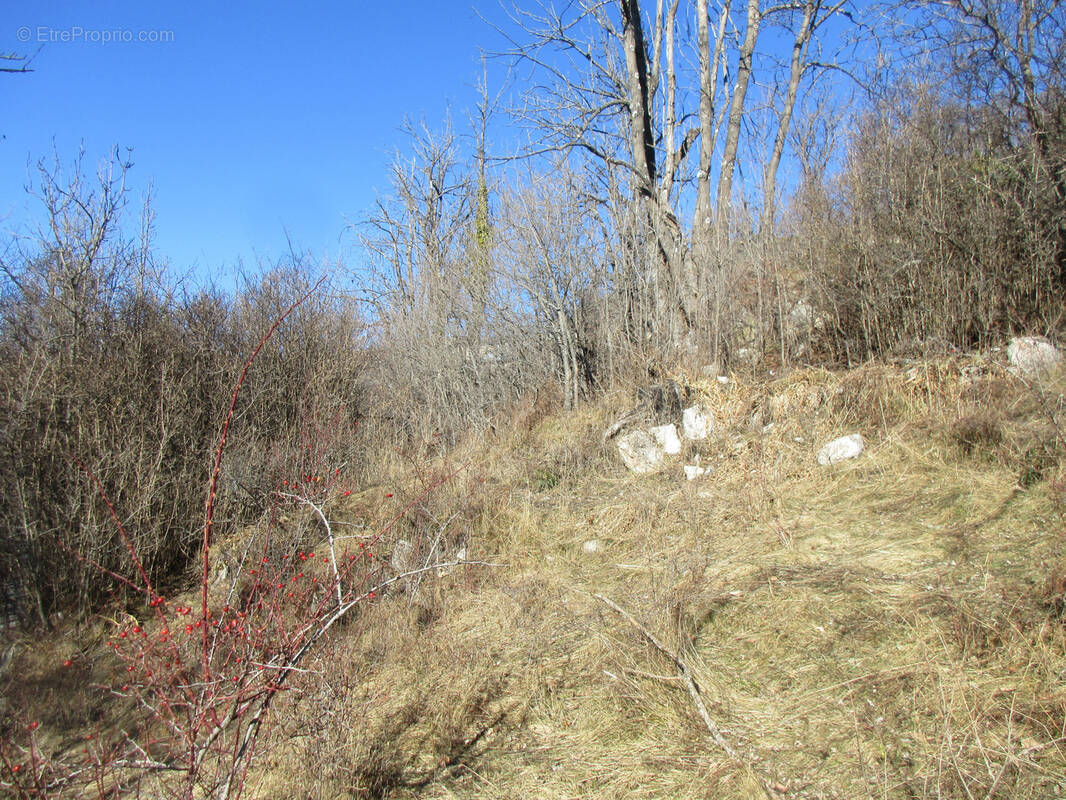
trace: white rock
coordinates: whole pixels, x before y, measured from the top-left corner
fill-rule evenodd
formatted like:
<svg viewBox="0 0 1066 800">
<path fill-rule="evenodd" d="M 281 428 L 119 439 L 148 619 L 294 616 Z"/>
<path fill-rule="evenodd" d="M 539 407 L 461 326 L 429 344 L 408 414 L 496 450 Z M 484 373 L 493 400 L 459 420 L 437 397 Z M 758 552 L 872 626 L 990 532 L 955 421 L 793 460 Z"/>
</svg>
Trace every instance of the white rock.
<svg viewBox="0 0 1066 800">
<path fill-rule="evenodd" d="M 851 434 L 832 441 L 822 447 L 817 455 L 817 463 L 824 466 L 841 461 L 858 457 L 864 450 L 864 442 L 861 434 Z"/>
<path fill-rule="evenodd" d="M 715 429 L 715 420 L 711 410 L 703 406 L 694 406 L 682 411 L 682 433 L 685 438 L 691 440 L 702 440 L 708 437 Z"/>
<path fill-rule="evenodd" d="M 582 551 L 587 554 L 593 554 L 600 551 L 602 548 L 602 543 L 598 540 L 593 539 L 584 542 L 582 546 Z"/>
<path fill-rule="evenodd" d="M 619 437 L 617 441 L 618 450 L 626 466 L 633 472 L 640 474 L 652 472 L 658 469 L 664 462 L 664 451 L 649 432 L 637 428 Z"/>
<path fill-rule="evenodd" d="M 678 455 L 681 451 L 681 442 L 678 435 L 676 426 L 672 423 L 649 428 L 649 431 L 654 437 L 658 444 L 667 455 Z"/>
<path fill-rule="evenodd" d="M 683 469 L 687 480 L 693 480 L 708 473 L 710 468 L 701 466 L 697 464 L 693 465 L 684 465 Z"/>
<path fill-rule="evenodd" d="M 786 334 L 790 336 L 795 336 L 806 332 L 813 324 L 815 317 L 814 310 L 811 305 L 801 298 L 786 316 L 785 323 Z"/>
<path fill-rule="evenodd" d="M 717 381 L 721 384 L 728 384 L 730 380 L 728 376 L 722 375 L 717 376 Z"/>
<path fill-rule="evenodd" d="M 1008 345 L 1008 360 L 1021 376 L 1032 377 L 1051 371 L 1063 361 L 1063 354 L 1049 341 L 1042 337 L 1015 337 Z"/>
</svg>

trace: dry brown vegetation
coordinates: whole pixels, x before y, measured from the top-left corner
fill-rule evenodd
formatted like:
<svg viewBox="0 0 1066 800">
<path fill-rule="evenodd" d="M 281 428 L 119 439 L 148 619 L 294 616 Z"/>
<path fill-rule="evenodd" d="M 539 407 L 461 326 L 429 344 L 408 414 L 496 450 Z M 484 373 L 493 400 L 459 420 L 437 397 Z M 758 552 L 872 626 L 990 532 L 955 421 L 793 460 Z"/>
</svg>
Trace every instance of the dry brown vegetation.
<svg viewBox="0 0 1066 800">
<path fill-rule="evenodd" d="M 1066 468 L 1066 377 L 1017 378 L 998 349 L 1017 333 L 1062 337 L 1066 283 L 1066 89 L 1063 10 L 1057 3 L 848 4 L 658 3 L 622 1 L 517 9 L 505 59 L 528 77 L 509 116 L 530 134 L 524 160 L 492 159 L 489 134 L 503 103 L 484 87 L 468 133 L 414 126 L 390 173 L 392 189 L 355 228 L 366 264 L 336 271 L 303 301 L 316 272 L 300 254 L 240 279 L 230 294 L 175 276 L 153 250 L 150 207 L 130 236 L 126 159 L 113 150 L 95 175 L 42 162 L 34 191 L 43 205 L 39 230 L 17 232 L 0 255 L 0 789 L 17 796 L 412 798 L 743 797 L 1066 797 Z M 652 477 L 629 475 L 604 431 L 669 380 L 715 411 L 720 433 L 684 450 L 711 473 L 689 484 L 678 461 Z M 813 455 L 822 442 L 855 431 L 869 444 L 862 458 L 822 469 Z"/>
<path fill-rule="evenodd" d="M 1066 790 L 1066 624 L 1063 620 L 1064 506 L 1063 378 L 1027 387 L 987 358 L 958 358 L 897 366 L 872 364 L 847 373 L 804 369 L 760 383 L 691 381 L 725 424 L 720 437 L 689 447 L 715 468 L 710 476 L 688 483 L 677 466 L 651 477 L 631 477 L 600 436 L 624 398 L 544 414 L 516 415 L 493 435 L 470 438 L 447 456 L 389 465 L 381 486 L 348 497 L 329 511 L 333 520 L 376 530 L 435 477 L 465 468 L 415 506 L 382 545 L 438 538 L 447 552 L 465 546 L 470 559 L 496 564 L 458 567 L 382 598 L 330 639 L 293 691 L 284 696 L 249 777 L 246 797 L 406 797 L 1054 797 Z M 5 719 L 40 719 L 48 748 L 69 748 L 86 733 L 122 723 L 124 712 L 86 684 L 109 684 L 99 623 L 28 647 L 21 641 L 4 672 Z M 870 448 L 860 459 L 826 469 L 813 463 L 818 442 L 852 429 L 862 431 Z M 702 719 L 677 665 L 648 642 L 650 633 L 686 666 L 719 739 Z M 597 594 L 633 615 L 627 621 Z M 590 554 L 581 545 L 594 538 L 601 548 Z M 74 655 L 75 672 L 59 666 Z"/>
</svg>

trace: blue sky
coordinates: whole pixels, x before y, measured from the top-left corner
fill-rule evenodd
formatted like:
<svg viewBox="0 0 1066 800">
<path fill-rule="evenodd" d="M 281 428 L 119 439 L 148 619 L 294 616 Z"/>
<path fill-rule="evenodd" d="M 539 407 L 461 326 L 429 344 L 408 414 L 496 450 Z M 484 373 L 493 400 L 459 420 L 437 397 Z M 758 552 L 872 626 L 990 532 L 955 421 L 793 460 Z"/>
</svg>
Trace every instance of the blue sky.
<svg viewBox="0 0 1066 800">
<path fill-rule="evenodd" d="M 23 189 L 36 176 L 33 163 L 56 152 L 69 165 L 83 145 L 90 169 L 115 145 L 133 148 L 131 182 L 138 198 L 153 185 L 157 249 L 178 273 L 232 268 L 240 257 L 248 267 L 286 255 L 286 229 L 297 247 L 319 258 L 358 258 L 345 225 L 370 209 L 377 190 L 388 192 L 387 164 L 404 139 L 399 130 L 406 116 L 439 128 L 451 108 L 457 130 L 465 128 L 465 112 L 476 102 L 475 84 L 481 71 L 479 47 L 491 47 L 497 36 L 475 13 L 475 2 L 486 14 L 501 16 L 497 0 L 395 0 L 319 3 L 298 7 L 287 2 L 175 3 L 93 1 L 33 3 L 0 0 L 0 53 L 37 53 L 29 75 L 0 75 L 0 236 L 40 218 L 39 205 Z M 106 38 L 142 36 L 172 41 L 102 41 Z"/>
</svg>

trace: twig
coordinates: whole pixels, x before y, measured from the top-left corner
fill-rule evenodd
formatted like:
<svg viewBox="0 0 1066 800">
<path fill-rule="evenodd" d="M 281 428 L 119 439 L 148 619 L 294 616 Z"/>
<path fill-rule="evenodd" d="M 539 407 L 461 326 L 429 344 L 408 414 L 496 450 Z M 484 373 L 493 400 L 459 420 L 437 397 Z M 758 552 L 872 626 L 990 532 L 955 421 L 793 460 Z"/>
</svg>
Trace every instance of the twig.
<svg viewBox="0 0 1066 800">
<path fill-rule="evenodd" d="M 716 744 L 737 763 L 744 763 L 736 751 L 723 736 L 720 729 L 711 717 L 703 701 L 696 683 L 688 667 L 677 653 L 666 648 L 650 631 L 623 608 L 605 596 L 594 593 L 594 597 L 602 602 L 637 628 L 652 645 L 673 662 L 677 668 L 704 723 Z"/>
<path fill-rule="evenodd" d="M 382 590 L 399 581 L 432 570 L 455 566 L 468 565 L 495 567 L 502 567 L 506 565 L 490 562 L 467 560 L 455 560 L 450 562 L 441 562 L 399 574 L 381 582 L 340 606 L 334 613 L 327 618 L 318 622 L 314 630 L 307 632 L 307 638 L 299 648 L 280 663 L 275 665 L 278 671 L 267 692 L 247 722 L 241 743 L 236 752 L 235 760 L 241 760 L 254 739 L 262 718 L 269 708 L 273 699 L 285 683 L 290 675 L 295 672 L 305 656 L 310 652 L 321 637 L 353 608 L 379 594 Z"/>
<path fill-rule="evenodd" d="M 334 535 L 329 521 L 322 510 L 310 500 L 299 495 L 278 491 L 277 496 L 289 498 L 308 505 L 317 515 L 324 525 L 328 539 L 333 578 L 335 585 L 338 608 L 343 607 L 343 597 L 341 585 L 341 577 L 337 565 Z"/>
</svg>

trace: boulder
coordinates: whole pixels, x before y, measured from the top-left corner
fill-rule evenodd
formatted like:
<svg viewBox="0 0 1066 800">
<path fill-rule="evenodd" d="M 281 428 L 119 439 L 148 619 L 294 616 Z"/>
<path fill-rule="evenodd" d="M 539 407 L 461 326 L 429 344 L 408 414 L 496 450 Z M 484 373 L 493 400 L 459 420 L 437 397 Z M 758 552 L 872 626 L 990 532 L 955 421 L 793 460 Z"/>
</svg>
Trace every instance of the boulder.
<svg viewBox="0 0 1066 800">
<path fill-rule="evenodd" d="M 856 433 L 833 440 L 822 447 L 817 455 L 817 463 L 824 466 L 841 461 L 858 457 L 864 450 L 864 442 L 862 436 Z"/>
<path fill-rule="evenodd" d="M 619 452 L 626 465 L 632 472 L 640 474 L 653 472 L 662 466 L 665 454 L 663 449 L 649 432 L 641 429 L 635 429 L 619 437 L 617 444 Z"/>
<path fill-rule="evenodd" d="M 708 437 L 715 430 L 715 420 L 711 410 L 703 406 L 693 406 L 684 410 L 682 414 L 682 435 L 689 440 L 702 440 Z"/>
<path fill-rule="evenodd" d="M 687 480 L 691 481 L 706 474 L 710 471 L 710 467 L 701 466 L 697 463 L 692 465 L 684 465 L 683 469 Z"/>
<path fill-rule="evenodd" d="M 1063 359 L 1062 352 L 1046 338 L 1040 337 L 1016 337 L 1009 342 L 1008 349 L 1008 357 L 1010 365 L 1023 377 L 1035 377 L 1051 371 L 1061 364 Z"/>
<path fill-rule="evenodd" d="M 678 436 L 677 429 L 673 423 L 657 426 L 648 429 L 665 454 L 670 455 L 678 455 L 681 451 L 681 442 Z"/>
</svg>

